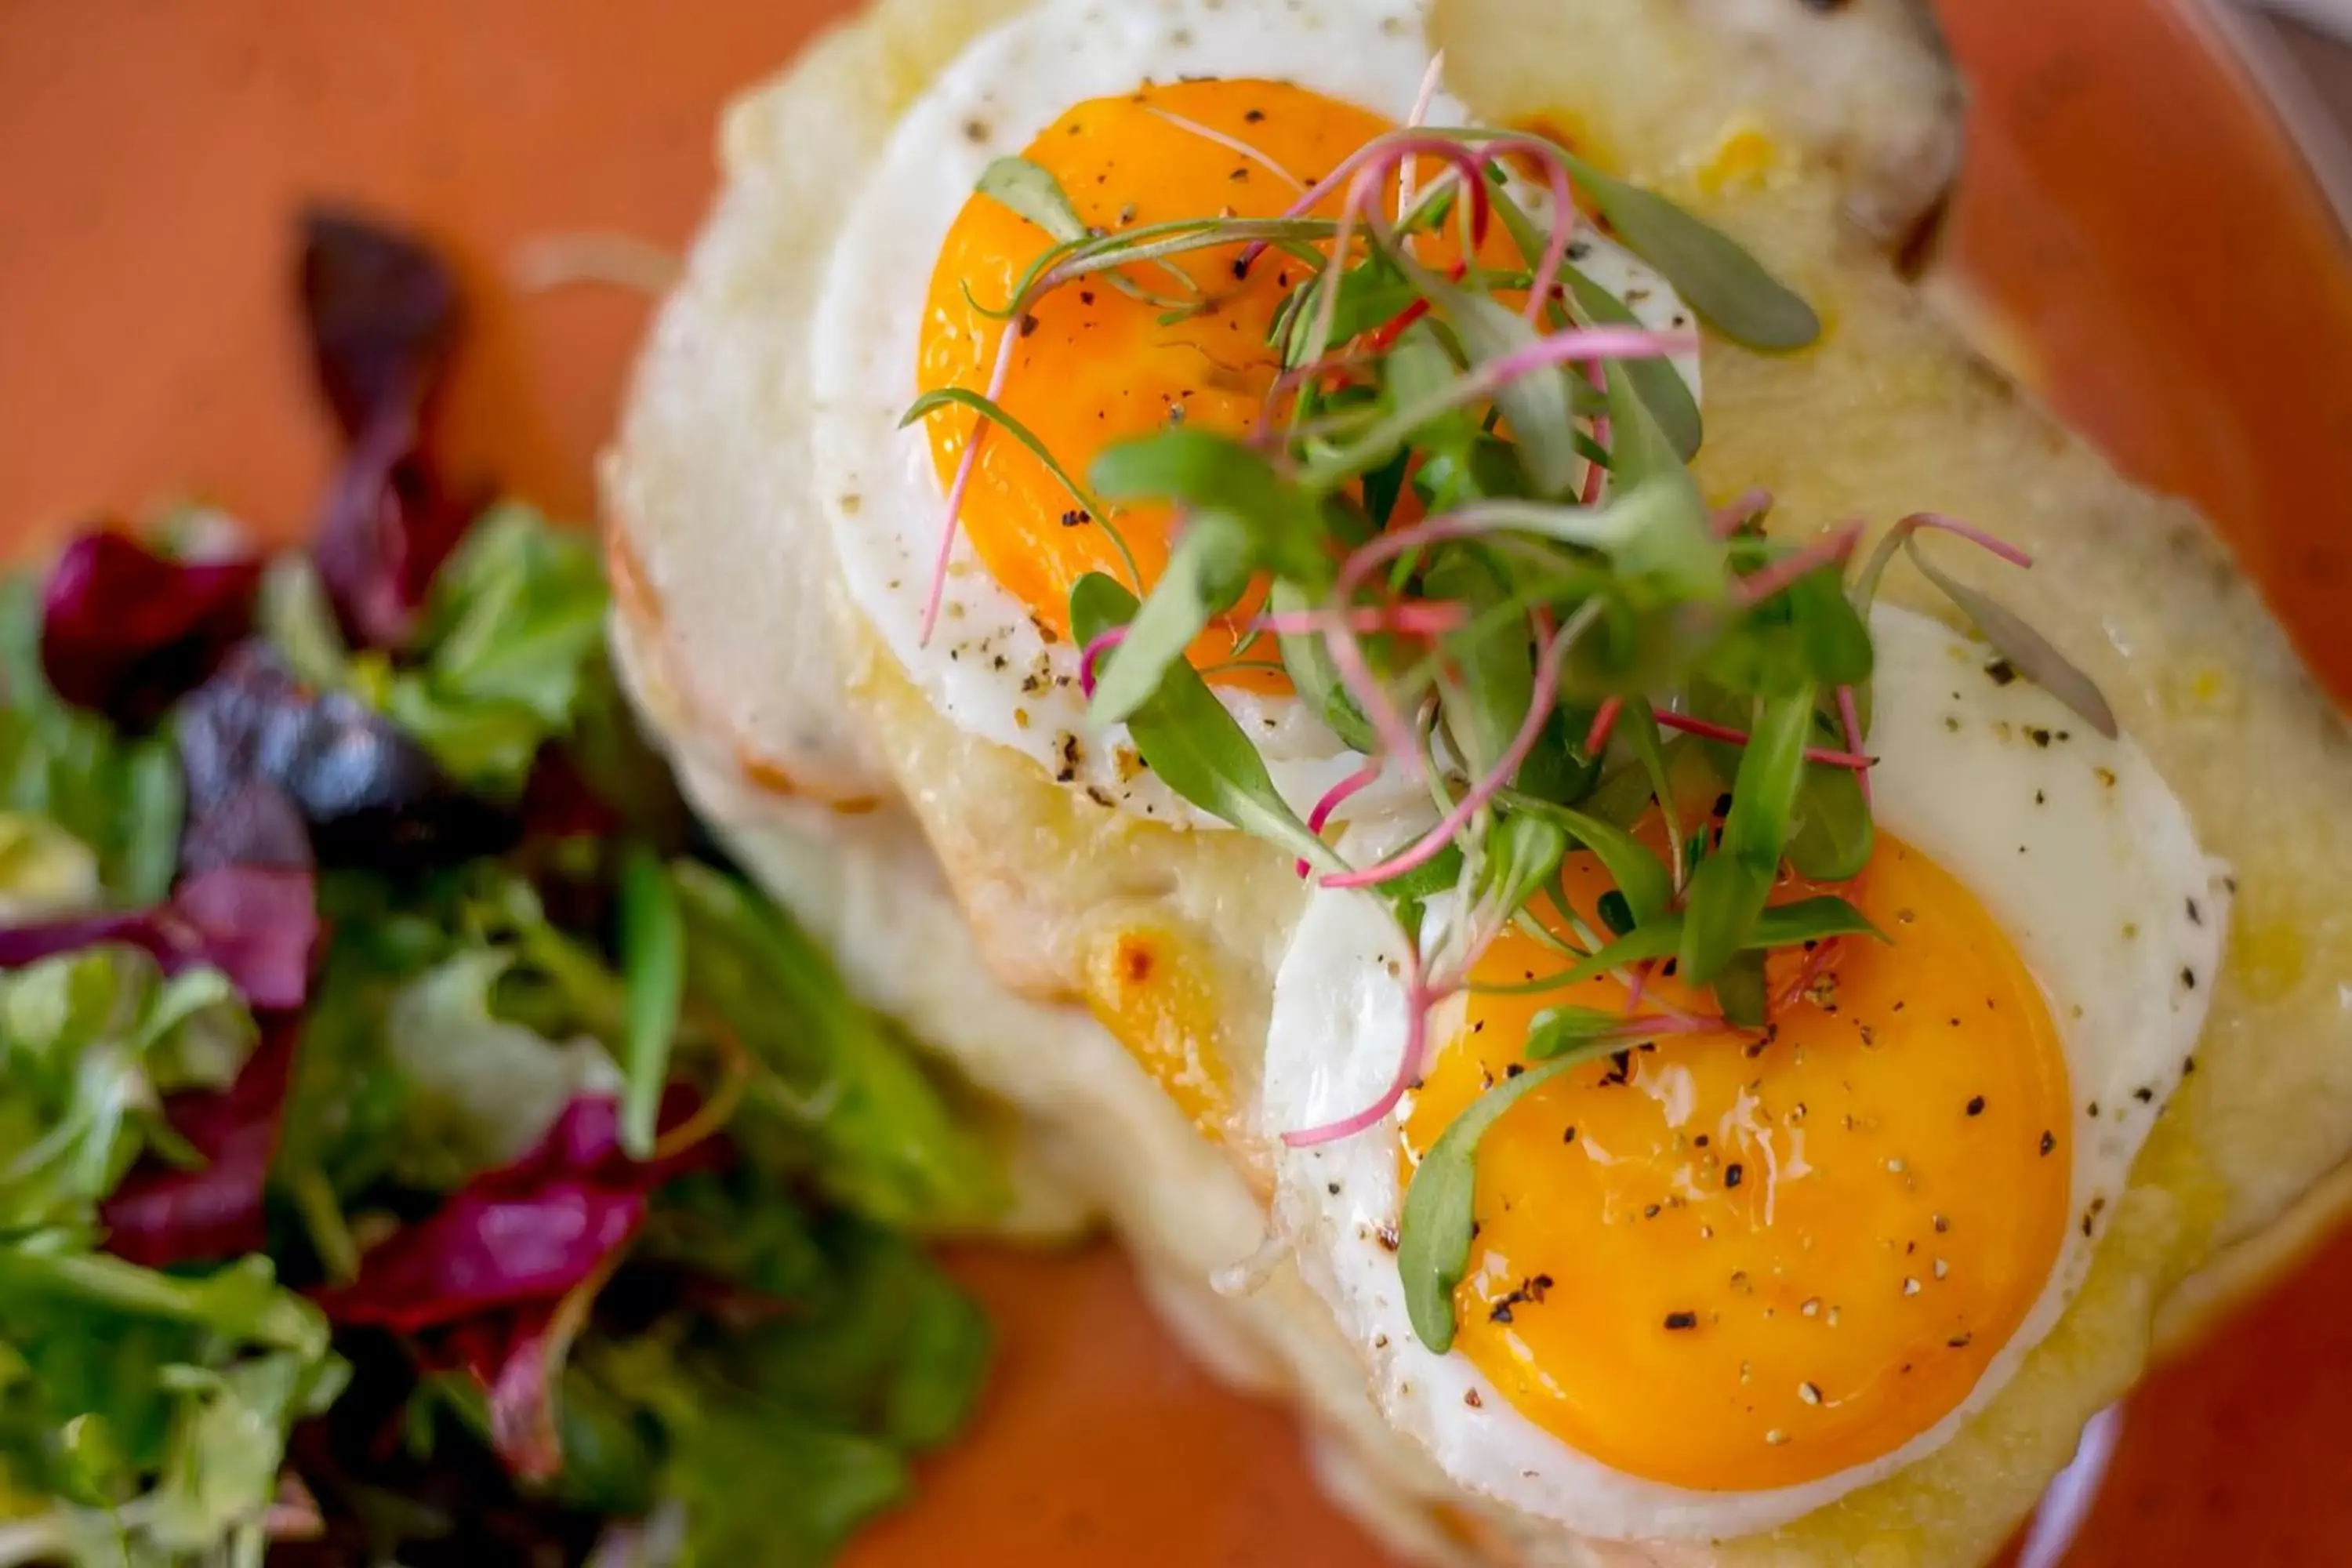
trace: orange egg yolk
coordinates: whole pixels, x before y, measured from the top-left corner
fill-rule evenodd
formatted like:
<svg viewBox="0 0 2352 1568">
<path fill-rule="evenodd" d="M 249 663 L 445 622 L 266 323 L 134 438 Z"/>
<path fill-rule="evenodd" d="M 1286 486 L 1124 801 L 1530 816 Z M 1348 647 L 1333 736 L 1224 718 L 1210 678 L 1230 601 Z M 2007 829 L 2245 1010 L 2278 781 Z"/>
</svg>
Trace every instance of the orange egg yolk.
<svg viewBox="0 0 2352 1568">
<path fill-rule="evenodd" d="M 1471 1265 L 1456 1293 L 1457 1346 L 1528 1418 L 1590 1457 L 1635 1476 L 1696 1489 L 1758 1489 L 1807 1482 L 1882 1457 L 1958 1406 L 2040 1296 L 2058 1256 L 2069 1214 L 2070 1110 L 2064 1056 L 2042 992 L 1993 921 L 1958 881 L 1925 857 L 1885 836 L 1851 898 L 1890 940 L 1840 942 L 1834 966 L 1806 985 L 1801 953 L 1774 956 L 1770 988 L 1793 994 L 1765 1036 L 1682 1036 L 1564 1073 L 1504 1113 L 1480 1142 Z M 1626 988 L 1606 979 L 1539 995 L 1471 994 L 1462 1031 L 1440 1046 L 1404 1122 L 1405 1160 L 1414 1160 L 1477 1095 L 1517 1068 L 1531 1019 L 1554 1004 L 1623 1010 Z M 1513 985 L 1562 967 L 1555 952 L 1516 931 L 1489 949 L 1473 985 Z M 1608 878 L 1583 855 L 1570 858 L 1567 893 L 1588 919 Z M 1644 1002 L 1699 1011 L 1707 1000 L 1660 974 Z"/>
<path fill-rule="evenodd" d="M 1224 245 L 1169 258 L 1192 279 L 1206 306 L 1181 321 L 1163 322 L 1168 308 L 1124 293 L 1101 276 L 1076 280 L 1037 300 L 1022 321 L 1001 403 L 1079 482 L 1106 447 L 1178 424 L 1238 437 L 1252 431 L 1282 365 L 1266 337 L 1277 307 L 1311 270 L 1297 257 L 1269 250 L 1243 279 L 1234 275 L 1240 247 Z M 1091 100 L 1073 108 L 1028 147 L 1024 156 L 1052 174 L 1085 224 L 1106 234 L 1201 216 L 1280 217 L 1311 184 L 1391 125 L 1370 112 L 1283 83 L 1227 79 L 1149 86 L 1129 96 Z M 1066 634 L 1069 590 L 1083 574 L 1099 571 L 1133 585 L 1105 524 L 1115 527 L 1135 558 L 1146 589 L 1164 572 L 1173 520 L 1164 509 L 1126 506 L 1107 521 L 1087 515 L 1047 467 L 1019 442 L 996 432 L 982 442 L 959 520 L 987 571 L 1056 634 Z M 933 275 L 919 342 L 919 385 L 988 390 L 1005 324 L 978 308 L 1003 308 L 1051 237 L 992 196 L 974 195 L 950 231 Z M 978 420 L 957 408 L 930 417 L 927 435 L 941 485 L 950 485 Z M 1191 652 L 1197 666 L 1228 662 L 1262 595 L 1254 593 L 1207 631 Z M 1157 294 L 1175 293 L 1176 282 L 1156 266 L 1134 266 L 1125 275 Z M 1426 237 L 1423 260 L 1442 267 L 1454 254 L 1448 238 Z M 1345 200 L 1335 195 L 1314 216 L 1338 218 Z M 1202 132 L 1204 129 L 1247 146 L 1254 157 Z M 1489 245 L 1506 246 L 1497 224 Z"/>
</svg>

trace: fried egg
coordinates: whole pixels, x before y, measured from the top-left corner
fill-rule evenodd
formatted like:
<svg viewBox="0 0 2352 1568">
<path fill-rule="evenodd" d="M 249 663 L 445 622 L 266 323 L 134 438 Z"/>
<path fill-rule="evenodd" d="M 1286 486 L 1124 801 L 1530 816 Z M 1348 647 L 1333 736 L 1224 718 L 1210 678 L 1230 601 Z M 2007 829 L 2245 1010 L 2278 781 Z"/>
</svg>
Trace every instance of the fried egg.
<svg viewBox="0 0 2352 1568">
<path fill-rule="evenodd" d="M 982 441 L 961 510 L 940 622 L 926 641 L 924 616 L 953 480 L 977 421 L 961 407 L 899 427 L 918 393 L 950 386 L 986 391 L 1006 323 L 994 318 L 1050 237 L 975 186 L 992 160 L 1015 153 L 1051 173 L 1083 222 L 1103 232 L 1201 216 L 1278 216 L 1347 155 L 1422 110 L 1428 123 L 1463 124 L 1467 113 L 1442 91 L 1420 104 L 1432 71 L 1421 6 L 1411 0 L 1060 0 L 1028 12 L 978 40 L 904 115 L 835 246 L 811 347 L 817 402 L 813 459 L 848 597 L 930 702 L 961 730 L 1027 755 L 1056 781 L 1106 806 L 1171 822 L 1212 824 L 1148 773 L 1121 730 L 1090 729 L 1066 616 L 1070 586 L 1088 571 L 1126 577 L 1125 546 L 1148 588 L 1166 562 L 1173 517 L 1143 507 L 1097 519 L 1025 445 L 997 429 Z M 1233 247 L 1177 258 L 1214 306 L 1181 321 L 1096 279 L 1049 294 L 1022 318 L 1001 405 L 1075 477 L 1111 443 L 1180 423 L 1236 436 L 1250 430 L 1280 369 L 1266 330 L 1303 264 L 1279 256 L 1237 280 Z M 1249 637 L 1255 595 L 1207 630 L 1192 654 L 1265 757 L 1276 786 L 1301 814 L 1363 761 L 1293 698 L 1267 639 Z M 1690 324 L 1674 291 L 1621 248 L 1592 235 L 1570 255 L 1656 328 Z M 1377 809 L 1398 796 L 1376 786 L 1340 814 Z"/>
<path fill-rule="evenodd" d="M 1803 954 L 1775 959 L 1773 989 L 1790 989 L 1765 1037 L 1679 1037 L 1567 1071 L 1504 1110 L 1479 1144 L 1472 1257 L 1454 1299 L 1459 1331 L 1451 1354 L 1431 1353 L 1409 1325 L 1395 1250 L 1402 1193 L 1414 1163 L 1465 1108 L 1520 1068 L 1530 1018 L 1558 1002 L 1623 1011 L 1628 994 L 1614 979 L 1536 996 L 1493 992 L 1560 967 L 1551 950 L 1514 932 L 1486 951 L 1465 995 L 1437 1009 L 1416 1089 L 1391 1120 L 1352 1139 L 1280 1156 L 1276 1211 L 1309 1279 L 1371 1362 L 1378 1400 L 1462 1484 L 1587 1534 L 1616 1539 L 1727 1537 L 1786 1522 L 1933 1450 L 2008 1380 L 2074 1294 L 2140 1145 L 2193 1059 L 2231 910 L 2229 875 L 2200 849 L 2185 810 L 2133 742 L 2104 739 L 1975 644 L 1917 615 L 1881 608 L 1873 753 L 1878 847 L 1850 895 L 1887 940 L 1851 942 L 1827 972 L 1803 974 Z M 1377 901 L 1327 890 L 1311 900 L 1277 976 L 1263 1103 L 1268 1135 L 1334 1121 L 1377 1098 L 1404 1046 L 1403 937 Z M 1609 882 L 1581 854 L 1570 858 L 1567 891 L 1587 911 Z M 1648 994 L 1667 1004 L 1692 999 L 1663 977 Z"/>
</svg>

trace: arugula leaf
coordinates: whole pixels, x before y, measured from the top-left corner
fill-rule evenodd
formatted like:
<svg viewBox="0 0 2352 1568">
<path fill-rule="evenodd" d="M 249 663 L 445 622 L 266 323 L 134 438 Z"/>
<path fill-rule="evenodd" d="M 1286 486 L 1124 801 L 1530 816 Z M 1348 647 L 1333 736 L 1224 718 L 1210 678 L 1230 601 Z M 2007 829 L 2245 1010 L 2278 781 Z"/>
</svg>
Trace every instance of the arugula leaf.
<svg viewBox="0 0 2352 1568">
<path fill-rule="evenodd" d="M 1732 954 L 1740 950 L 1765 906 L 1779 870 L 1805 763 L 1803 753 L 1811 733 L 1816 692 L 1808 685 L 1788 695 L 1763 700 L 1732 790 L 1732 803 L 1717 848 L 1690 879 L 1680 958 L 1681 977 L 1695 986 L 1712 984 Z"/>
<path fill-rule="evenodd" d="M 1627 374 L 1679 458 L 1686 461 L 1696 456 L 1703 442 L 1703 426 L 1696 397 L 1670 361 L 1654 359 L 1622 361 L 1612 370 Z M 1640 327 L 1640 318 L 1622 301 L 1572 265 L 1563 263 L 1560 275 L 1579 310 L 1592 322 L 1606 325 Z M 1489 192 L 1493 206 L 1531 268 L 1547 249 L 1547 237 L 1523 208 L 1499 183 Z"/>
<path fill-rule="evenodd" d="M 1335 862 L 1329 848 L 1300 821 L 1276 791 L 1262 758 L 1236 721 L 1196 672 L 1180 661 L 1166 668 L 1158 688 L 1129 720 L 1129 733 L 1145 762 L 1181 797 L 1236 827 L 1276 844 L 1298 857 L 1327 868 Z M 1098 574 L 1088 574 L 1073 587 L 1071 619 L 1077 637 L 1087 642 L 1136 616 L 1135 599 L 1115 582 Z"/>
<path fill-rule="evenodd" d="M 759 1068 L 732 1129 L 744 1157 L 771 1168 L 814 1164 L 811 1178 L 819 1189 L 852 1211 L 893 1226 L 935 1230 L 976 1223 L 995 1215 L 1006 1200 L 1002 1173 L 978 1132 L 925 1073 L 898 1033 L 856 1002 L 824 952 L 780 910 L 730 876 L 689 860 L 669 868 L 685 927 L 688 1005 L 709 1010 Z"/>
<path fill-rule="evenodd" d="M 1113 445 L 1097 458 L 1090 475 L 1097 491 L 1109 500 L 1175 503 L 1191 513 L 1187 532 L 1212 518 L 1224 518 L 1245 542 L 1248 563 L 1312 588 L 1328 587 L 1337 571 L 1326 549 L 1326 516 L 1318 497 L 1282 478 L 1262 455 L 1238 440 L 1195 427 L 1178 426 Z M 1229 582 L 1226 605 L 1240 593 L 1239 582 Z"/>
<path fill-rule="evenodd" d="M 553 529 L 536 510 L 510 502 L 484 516 L 435 580 L 421 632 L 421 664 L 392 678 L 381 694 L 382 710 L 424 745 L 452 775 L 477 790 L 502 798 L 518 794 L 542 745 L 572 733 L 576 705 L 604 655 L 604 626 L 610 598 L 592 537 Z"/>
<path fill-rule="evenodd" d="M 683 927 L 676 895 L 656 855 L 641 845 L 630 845 L 623 856 L 619 906 L 620 946 L 627 998 L 626 1034 L 622 1056 L 624 1077 L 622 1142 L 628 1154 L 640 1161 L 651 1158 L 663 1089 L 668 1081 L 672 1040 L 677 1027 L 684 987 Z"/>
<path fill-rule="evenodd" d="M 85 1226 L 142 1152 L 152 1148 L 171 1155 L 185 1148 L 159 1113 L 162 1096 L 183 1089 L 224 1089 L 234 1079 L 258 1037 L 251 1016 L 225 977 L 212 969 L 193 969 L 167 981 L 153 958 L 140 949 L 101 945 L 0 973 L 0 1232 L 45 1226 Z"/>
<path fill-rule="evenodd" d="M 1861 874 L 1874 848 L 1875 826 L 1858 777 L 1852 769 L 1809 762 L 1798 791 L 1784 853 L 1791 868 L 1801 876 L 1820 882 L 1843 882 Z M 1811 732 L 1811 744 L 1841 750 L 1847 744 L 1843 727 L 1826 706 L 1816 712 Z"/>
<path fill-rule="evenodd" d="M 1713 990 L 1726 1020 L 1734 1026 L 1752 1029 L 1764 1027 L 1768 1018 L 1768 994 L 1764 952 L 1753 948 L 1733 954 L 1717 974 Z"/>
<path fill-rule="evenodd" d="M 1579 845 L 1593 853 L 1612 878 L 1637 924 L 1653 921 L 1664 912 L 1673 897 L 1673 880 L 1664 862 L 1627 830 L 1603 818 L 1579 809 L 1507 793 L 1502 798 L 1506 805 L 1557 823 L 1573 835 Z"/>
<path fill-rule="evenodd" d="M 1610 374 L 1627 378 L 1674 452 L 1685 462 L 1696 457 L 1703 440 L 1703 423 L 1697 400 L 1682 374 L 1670 359 L 1635 358 L 1613 363 Z M 1632 309 L 1572 266 L 1563 268 L 1563 276 L 1580 309 L 1598 324 L 1637 328 L 1642 323 Z"/>
</svg>

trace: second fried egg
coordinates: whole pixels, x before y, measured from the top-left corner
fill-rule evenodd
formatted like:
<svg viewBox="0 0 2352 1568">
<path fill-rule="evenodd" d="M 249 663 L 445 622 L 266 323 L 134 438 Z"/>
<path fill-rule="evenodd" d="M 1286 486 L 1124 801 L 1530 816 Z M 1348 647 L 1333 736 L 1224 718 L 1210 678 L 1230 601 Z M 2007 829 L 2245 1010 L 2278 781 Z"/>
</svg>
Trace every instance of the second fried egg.
<svg viewBox="0 0 2352 1568">
<path fill-rule="evenodd" d="M 2134 744 L 2091 735 L 2062 706 L 1932 620 L 1885 608 L 1874 616 L 1877 853 L 1850 895 L 1889 941 L 1856 943 L 1779 1009 L 1769 1036 L 1671 1037 L 1544 1082 L 1500 1115 L 1479 1146 L 1473 1253 L 1454 1300 L 1460 1329 L 1451 1354 L 1432 1354 L 1410 1328 L 1393 1247 L 1412 1166 L 1464 1109 L 1520 1069 L 1531 1016 L 1558 1002 L 1622 1012 L 1628 995 L 1613 980 L 1535 997 L 1498 993 L 1560 963 L 1533 940 L 1507 936 L 1480 961 L 1471 993 L 1438 1009 L 1422 1079 L 1396 1118 L 1351 1140 L 1283 1154 L 1277 1208 L 1318 1289 L 1370 1357 L 1383 1406 L 1463 1483 L 1591 1534 L 1621 1538 L 1732 1535 L 1792 1519 L 1932 1449 L 2003 1384 L 2071 1298 L 2146 1133 L 2189 1065 L 2217 967 L 2230 897 L 2226 875 L 2199 850 L 2185 812 Z M 1370 898 L 1324 891 L 1310 905 L 1278 977 L 1264 1097 L 1269 1133 L 1331 1122 L 1374 1099 L 1395 1068 L 1406 1018 L 1399 931 Z M 1568 892 L 1588 901 L 1608 884 L 1574 856 Z M 1644 1005 L 1692 1001 L 1662 977 Z"/>
</svg>

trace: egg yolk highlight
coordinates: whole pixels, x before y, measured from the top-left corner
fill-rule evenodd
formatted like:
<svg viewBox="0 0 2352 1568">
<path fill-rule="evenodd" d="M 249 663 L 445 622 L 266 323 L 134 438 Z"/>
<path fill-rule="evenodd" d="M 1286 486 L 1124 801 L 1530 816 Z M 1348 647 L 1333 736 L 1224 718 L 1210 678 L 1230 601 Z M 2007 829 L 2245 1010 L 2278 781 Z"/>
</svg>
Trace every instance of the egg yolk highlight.
<svg viewBox="0 0 2352 1568">
<path fill-rule="evenodd" d="M 2070 1103 L 2064 1054 L 2042 992 L 1995 923 L 1959 883 L 1925 857 L 1883 834 L 1864 879 L 1844 892 L 1891 942 L 1847 939 L 1832 967 L 1807 984 L 1802 952 L 1774 956 L 1770 993 L 1803 993 L 1778 1009 L 1765 1036 L 1679 1036 L 1561 1074 L 1503 1114 L 1479 1145 L 1471 1265 L 1456 1292 L 1457 1346 L 1525 1416 L 1582 1453 L 1629 1474 L 1694 1489 L 1758 1490 L 1813 1480 L 1886 1455 L 1957 1408 L 2037 1300 L 2059 1256 L 2070 1209 Z M 1608 979 L 1537 995 L 1472 993 L 1461 1029 L 1439 1047 L 1402 1124 L 1409 1164 L 1486 1089 L 1520 1068 L 1530 1022 L 1552 1005 L 1624 1010 L 1626 987 Z M 1517 984 L 1562 967 L 1556 952 L 1517 931 L 1492 946 L 1473 975 L 1473 986 Z M 1590 922 L 1607 875 L 1582 854 L 1568 866 L 1567 894 Z M 1707 1000 L 1658 973 L 1641 1005 L 1711 1011 Z"/>
<path fill-rule="evenodd" d="M 1282 363 L 1266 338 L 1277 307 L 1312 271 L 1298 257 L 1273 249 L 1236 279 L 1237 245 L 1170 257 L 1198 288 L 1204 308 L 1171 322 L 1167 306 L 1131 297 L 1101 275 L 1074 281 L 1036 301 L 1022 321 L 1001 403 L 1081 485 L 1093 461 L 1108 446 L 1178 424 L 1239 437 L 1254 429 Z M 1393 126 L 1378 115 L 1296 87 L 1264 80 L 1228 79 L 1168 83 L 1077 105 L 1031 143 L 1023 156 L 1051 174 L 1084 223 L 1105 235 L 1202 216 L 1277 217 L 1349 154 Z M 1134 587 L 1108 532 L 1024 445 L 997 430 L 982 444 L 959 520 L 986 570 L 1056 635 L 1067 635 L 1069 590 L 1085 574 L 1100 571 Z M 919 349 L 919 386 L 988 390 L 1005 324 L 980 308 L 1003 309 L 1052 237 L 990 195 L 974 195 L 947 235 L 931 280 Z M 1133 553 L 1146 589 L 1164 573 L 1174 520 L 1165 509 L 1126 507 L 1110 521 Z M 958 408 L 933 415 L 926 429 L 941 487 L 950 484 L 979 421 Z M 1206 632 L 1191 652 L 1194 664 L 1213 668 L 1228 661 L 1263 595 L 1254 592 Z M 1124 275 L 1158 295 L 1180 293 L 1179 284 L 1157 265 L 1139 265 Z M 1441 267 L 1459 254 L 1447 236 L 1422 239 L 1423 261 Z M 1497 224 L 1489 240 L 1503 265 L 1514 258 Z M 1337 219 L 1346 203 L 1334 194 L 1313 216 Z"/>
</svg>

